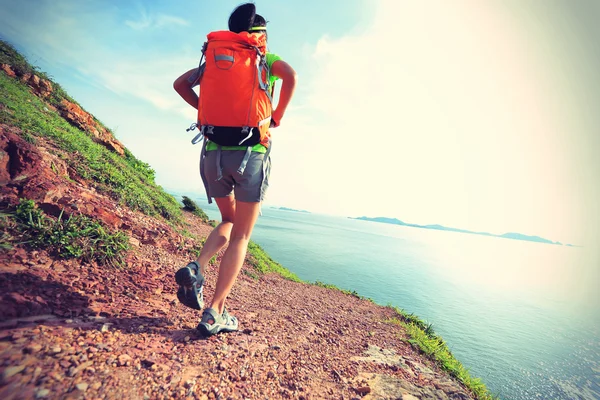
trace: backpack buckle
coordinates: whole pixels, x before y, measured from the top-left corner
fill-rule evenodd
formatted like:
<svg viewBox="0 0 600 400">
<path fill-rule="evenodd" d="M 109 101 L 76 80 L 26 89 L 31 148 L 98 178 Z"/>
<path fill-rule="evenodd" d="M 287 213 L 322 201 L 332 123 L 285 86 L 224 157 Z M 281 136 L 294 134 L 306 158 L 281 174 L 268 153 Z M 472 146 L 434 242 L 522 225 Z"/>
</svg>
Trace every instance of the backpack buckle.
<svg viewBox="0 0 600 400">
<path fill-rule="evenodd" d="M 250 139 L 252 135 L 252 131 L 251 131 L 249 126 L 244 126 L 242 129 L 242 134 L 246 134 L 247 136 L 239 142 L 239 145 L 242 145 L 246 140 Z"/>
<path fill-rule="evenodd" d="M 191 142 L 192 144 L 196 144 L 203 140 L 204 136 L 204 126 L 201 126 L 199 129 L 199 133 L 193 138 Z M 188 130 L 188 131 L 193 130 L 199 125 L 196 124 L 192 124 Z"/>
</svg>

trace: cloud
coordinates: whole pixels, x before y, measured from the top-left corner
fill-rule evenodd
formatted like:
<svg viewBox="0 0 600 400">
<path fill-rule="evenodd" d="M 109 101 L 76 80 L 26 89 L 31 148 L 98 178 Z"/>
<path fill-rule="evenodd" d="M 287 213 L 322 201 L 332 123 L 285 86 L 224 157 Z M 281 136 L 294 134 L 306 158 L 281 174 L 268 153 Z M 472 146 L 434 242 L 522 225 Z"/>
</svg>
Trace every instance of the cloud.
<svg viewBox="0 0 600 400">
<path fill-rule="evenodd" d="M 278 148 L 294 154 L 274 170 L 275 179 L 285 182 L 281 192 L 273 185 L 272 195 L 281 198 L 315 198 L 315 206 L 324 211 L 360 213 L 368 207 L 373 214 L 395 216 L 421 223 L 443 223 L 460 227 L 496 231 L 519 230 L 526 233 L 569 236 L 579 229 L 581 194 L 571 184 L 569 148 L 565 148 L 565 133 L 569 127 L 562 112 L 556 109 L 547 93 L 563 92 L 546 72 L 546 66 L 530 49 L 536 44 L 526 41 L 527 33 L 499 6 L 473 1 L 454 3 L 383 0 L 378 2 L 373 24 L 363 32 L 339 37 L 322 37 L 313 47 L 311 69 L 301 84 L 309 86 L 308 95 L 302 107 L 308 123 L 297 127 L 284 124 Z M 292 136 L 304 139 L 292 144 Z"/>
<path fill-rule="evenodd" d="M 181 111 L 182 100 L 172 88 L 172 83 L 183 71 L 182 66 L 192 66 L 196 62 L 184 56 L 180 57 L 174 56 L 157 59 L 151 56 L 139 56 L 137 57 L 124 57 L 111 63 L 110 68 L 99 67 L 86 70 L 108 89 L 118 94 L 135 97 L 151 104 L 159 109 L 164 110 Z M 184 114 L 189 117 L 189 111 Z"/>
<path fill-rule="evenodd" d="M 135 30 L 158 29 L 168 26 L 174 26 L 172 25 L 183 26 L 187 26 L 190 24 L 187 20 L 177 17 L 169 15 L 163 14 L 158 14 L 154 16 L 150 16 L 143 12 L 139 20 L 134 21 L 130 20 L 126 20 L 125 23 L 126 25 Z"/>
</svg>

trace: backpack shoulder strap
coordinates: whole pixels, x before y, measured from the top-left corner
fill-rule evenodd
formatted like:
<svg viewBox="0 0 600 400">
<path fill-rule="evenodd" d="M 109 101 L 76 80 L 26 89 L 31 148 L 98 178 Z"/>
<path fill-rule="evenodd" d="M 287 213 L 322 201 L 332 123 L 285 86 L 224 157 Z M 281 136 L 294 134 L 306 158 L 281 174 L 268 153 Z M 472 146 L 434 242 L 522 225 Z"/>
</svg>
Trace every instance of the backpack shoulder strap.
<svg viewBox="0 0 600 400">
<path fill-rule="evenodd" d="M 199 62 L 199 65 L 195 72 L 188 78 L 188 82 L 194 87 L 198 85 L 203 74 L 206 66 L 205 63 L 203 63 L 208 42 L 203 43 L 202 51 L 202 55 Z"/>
</svg>

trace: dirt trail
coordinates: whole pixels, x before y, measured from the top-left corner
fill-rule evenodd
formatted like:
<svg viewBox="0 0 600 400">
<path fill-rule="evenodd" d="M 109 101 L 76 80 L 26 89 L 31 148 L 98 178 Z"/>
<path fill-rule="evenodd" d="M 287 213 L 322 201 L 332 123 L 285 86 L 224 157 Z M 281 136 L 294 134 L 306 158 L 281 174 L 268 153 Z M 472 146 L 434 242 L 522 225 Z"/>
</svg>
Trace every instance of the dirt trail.
<svg viewBox="0 0 600 400">
<path fill-rule="evenodd" d="M 19 247 L 0 255 L 0 285 L 3 289 L 0 317 L 0 364 L 2 371 L 0 399 L 58 398 L 65 399 L 161 399 L 171 398 L 232 399 L 278 398 L 331 399 L 375 398 L 380 399 L 470 399 L 468 392 L 411 347 L 400 327 L 384 322 L 393 316 L 392 310 L 335 290 L 288 281 L 273 273 L 256 279 L 250 276 L 251 266 L 245 265 L 228 302 L 228 310 L 240 320 L 240 332 L 202 338 L 195 329 L 201 314 L 178 304 L 173 272 L 189 261 L 184 254 L 167 250 L 155 240 L 146 244 L 133 237 L 134 248 L 125 271 L 52 259 L 43 252 L 27 252 Z M 204 238 L 212 228 L 200 223 L 194 215 L 187 215 L 192 233 Z M 216 279 L 216 267 L 208 267 L 205 295 L 210 299 Z"/>
</svg>

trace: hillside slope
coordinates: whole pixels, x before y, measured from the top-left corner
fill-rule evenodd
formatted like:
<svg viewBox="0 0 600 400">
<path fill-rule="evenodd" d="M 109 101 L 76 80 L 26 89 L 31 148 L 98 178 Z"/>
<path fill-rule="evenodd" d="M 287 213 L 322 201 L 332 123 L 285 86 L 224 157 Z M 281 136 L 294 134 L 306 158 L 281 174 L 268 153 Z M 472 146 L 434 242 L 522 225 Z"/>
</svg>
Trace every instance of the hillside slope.
<svg viewBox="0 0 600 400">
<path fill-rule="evenodd" d="M 60 87 L 30 65 L 6 43 L 0 42 L 0 229 L 0 286 L 4 289 L 0 301 L 0 399 L 62 398 L 111 398 L 152 399 L 193 397 L 202 399 L 291 398 L 325 398 L 454 399 L 489 398 L 484 386 L 477 380 L 473 380 L 451 356 L 440 339 L 419 320 L 353 295 L 324 286 L 300 282 L 253 245 L 227 306 L 240 320 L 241 332 L 201 338 L 194 329 L 201 315 L 177 303 L 173 272 L 196 256 L 212 226 L 197 216 L 182 210 L 176 200 L 155 184 L 152 168 L 134 157 L 100 122 L 80 107 Z M 209 267 L 205 292 L 209 299 L 215 286 L 216 265 Z M 268 270 L 281 270 L 289 279 Z"/>
</svg>

